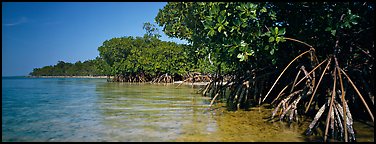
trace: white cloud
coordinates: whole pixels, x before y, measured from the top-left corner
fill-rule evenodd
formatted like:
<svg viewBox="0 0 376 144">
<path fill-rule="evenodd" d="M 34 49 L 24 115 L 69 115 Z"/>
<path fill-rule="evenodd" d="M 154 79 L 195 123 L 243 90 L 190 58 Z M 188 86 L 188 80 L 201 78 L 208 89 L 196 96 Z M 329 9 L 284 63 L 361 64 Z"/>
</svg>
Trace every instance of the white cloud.
<svg viewBox="0 0 376 144">
<path fill-rule="evenodd" d="M 22 24 L 28 22 L 28 19 L 26 17 L 22 17 L 16 21 L 11 23 L 3 24 L 5 26 L 14 26 Z"/>
</svg>

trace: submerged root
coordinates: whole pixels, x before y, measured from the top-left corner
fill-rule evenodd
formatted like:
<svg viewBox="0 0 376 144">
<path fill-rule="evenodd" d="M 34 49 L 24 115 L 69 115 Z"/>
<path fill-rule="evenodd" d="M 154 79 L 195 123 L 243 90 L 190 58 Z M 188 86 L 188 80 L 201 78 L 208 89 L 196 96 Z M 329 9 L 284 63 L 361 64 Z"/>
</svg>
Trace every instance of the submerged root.
<svg viewBox="0 0 376 144">
<path fill-rule="evenodd" d="M 277 106 L 272 113 L 272 118 L 271 116 L 272 120 L 276 114 L 276 113 L 280 108 L 282 112 L 282 114 L 280 116 L 279 120 L 283 120 L 284 116 L 289 112 L 290 112 L 289 116 L 289 120 L 292 121 L 295 114 L 296 119 L 298 119 L 297 106 L 301 98 L 300 94 L 299 96 L 298 94 L 302 92 L 304 90 L 302 89 L 303 90 L 298 90 L 294 92 L 289 95 L 284 99 L 280 101 L 280 102 Z M 296 96 L 297 94 L 298 96 L 294 98 L 292 97 Z M 293 101 L 290 103 L 288 102 Z M 293 99 L 295 100 L 290 100 Z M 287 108 L 286 106 L 287 104 Z M 281 107 L 282 105 L 282 109 Z"/>
<path fill-rule="evenodd" d="M 327 107 L 329 102 L 326 102 L 319 110 L 316 114 L 313 121 L 311 122 L 307 129 L 305 133 L 307 135 L 311 135 L 313 129 L 318 121 L 321 117 Z"/>
<path fill-rule="evenodd" d="M 365 107 L 365 111 L 370 117 L 373 122 L 374 120 L 373 114 L 369 106 L 357 87 L 346 73 L 338 64 L 336 56 L 331 55 L 322 62 L 318 62 L 317 58 L 314 54 L 314 51 L 306 51 L 293 59 L 283 70 L 279 75 L 263 99 L 263 101 L 267 99 L 273 89 L 291 64 L 304 54 L 310 52 L 311 62 L 311 66 L 306 68 L 313 68 L 310 71 L 303 66 L 308 63 L 301 64 L 301 66 L 293 80 L 289 79 L 288 85 L 285 84 L 281 91 L 275 97 L 271 103 L 276 107 L 271 114 L 271 120 L 278 116 L 280 121 L 287 119 L 289 123 L 298 120 L 298 115 L 300 111 L 305 112 L 306 115 L 309 110 L 316 111 L 316 113 L 313 120 L 308 127 L 305 132 L 306 135 L 311 135 L 313 131 L 318 128 L 319 123 L 324 122 L 324 125 L 320 125 L 321 132 L 324 128 L 323 134 L 324 142 L 332 138 L 337 140 L 350 141 L 355 141 L 355 135 L 353 125 L 353 121 L 348 104 L 347 105 L 348 98 L 345 97 L 345 89 L 343 85 L 343 80 L 347 80 L 355 92 L 356 93 L 353 97 L 358 96 L 361 104 Z M 317 69 L 319 69 L 323 63 L 327 62 L 325 68 L 318 71 L 322 72 L 317 76 L 320 76 L 318 83 L 316 84 L 315 80 Z M 332 83 L 332 87 L 329 89 L 321 84 L 322 81 Z M 306 75 L 297 82 L 297 80 L 302 71 Z M 316 108 L 324 98 L 326 102 L 318 109 Z M 324 77 L 328 72 L 333 75 Z M 291 89 L 287 94 L 285 92 L 287 88 Z M 325 90 L 329 90 L 331 94 L 328 94 Z M 371 97 L 369 103 L 373 104 Z M 340 74 L 346 75 L 343 78 Z M 304 79 L 306 83 L 302 83 Z M 360 90 L 368 90 L 366 88 Z M 325 118 L 321 117 L 325 114 Z M 298 91 L 295 89 L 302 89 Z M 352 101 L 355 105 L 354 100 Z"/>
</svg>

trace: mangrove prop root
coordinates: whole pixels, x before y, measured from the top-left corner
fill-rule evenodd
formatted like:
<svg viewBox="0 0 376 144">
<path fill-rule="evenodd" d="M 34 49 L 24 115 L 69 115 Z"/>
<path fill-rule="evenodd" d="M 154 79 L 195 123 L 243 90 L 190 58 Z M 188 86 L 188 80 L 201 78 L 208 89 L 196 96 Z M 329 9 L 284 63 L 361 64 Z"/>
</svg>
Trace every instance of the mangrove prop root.
<svg viewBox="0 0 376 144">
<path fill-rule="evenodd" d="M 308 110 L 315 94 L 316 94 L 316 92 L 320 84 L 322 79 L 325 74 L 326 71 L 329 67 L 329 65 L 331 61 L 331 60 L 330 58 L 324 70 L 323 69 L 323 73 L 321 75 L 317 85 L 316 84 L 315 91 L 314 89 L 312 96 L 311 94 L 311 98 L 307 107 L 305 111 L 306 114 Z"/>
<path fill-rule="evenodd" d="M 294 115 L 294 111 L 296 107 L 293 106 L 295 105 L 293 105 L 290 112 L 289 118 L 289 122 L 293 122 L 292 121 Z"/>
<path fill-rule="evenodd" d="M 349 134 L 349 136 L 350 140 L 355 141 L 355 134 L 353 128 L 353 122 L 352 117 L 346 102 L 345 101 L 345 106 L 342 108 L 343 107 L 339 104 L 337 104 L 339 110 L 340 109 L 341 109 L 345 108 L 346 106 L 346 111 L 347 115 L 346 120 L 347 124 L 346 122 L 347 131 Z M 346 115 L 342 112 L 344 111 L 339 111 L 341 116 Z M 343 116 L 342 118 L 344 118 Z"/>
<path fill-rule="evenodd" d="M 336 91 L 336 67 L 334 71 L 334 77 L 333 75 L 334 81 L 332 92 L 331 100 L 330 104 L 327 118 L 326 122 L 326 126 L 325 130 L 324 139 L 325 143 L 327 141 L 328 131 L 329 125 L 330 115 L 332 114 L 330 114 L 332 110 L 333 102 L 334 99 L 336 95 L 335 89 Z"/>
<path fill-rule="evenodd" d="M 287 97 L 286 102 L 288 102 L 288 100 L 297 94 L 303 91 L 303 89 L 299 90 L 298 90 L 292 93 Z"/>
<path fill-rule="evenodd" d="M 308 95 L 312 94 L 313 88 L 313 83 L 312 85 L 313 80 L 309 73 L 306 71 L 304 66 L 301 66 L 301 70 L 304 72 L 305 76 L 308 76 L 308 78 L 306 82 L 306 86 L 309 87 L 309 91 L 307 92 L 307 96 Z"/>
<path fill-rule="evenodd" d="M 301 72 L 301 70 L 299 70 L 296 76 L 292 85 L 292 89 L 291 87 L 290 93 L 292 93 L 294 88 L 295 88 L 295 85 L 298 78 Z"/>
<path fill-rule="evenodd" d="M 337 58 L 335 56 L 335 61 L 338 73 L 339 79 L 340 79 L 341 93 L 341 97 L 342 105 L 345 105 L 345 93 L 342 80 L 340 68 L 338 64 Z M 346 118 L 343 119 L 344 135 L 345 135 L 344 138 L 345 142 L 348 142 L 348 136 L 346 124 Z M 345 106 L 343 109 L 344 115 L 343 117 L 346 117 L 346 111 Z"/>
<path fill-rule="evenodd" d="M 211 86 L 213 82 L 212 79 L 206 86 L 204 92 L 203 90 L 203 94 L 205 97 L 208 90 L 210 86 L 211 88 Z"/>
<path fill-rule="evenodd" d="M 268 92 L 262 101 L 263 102 L 264 102 L 266 98 L 267 98 L 271 91 L 274 87 L 278 81 L 281 77 L 282 75 L 292 63 L 305 54 L 309 53 L 311 50 L 312 49 L 308 50 L 299 55 L 292 60 L 284 69 L 278 77 Z"/>
<path fill-rule="evenodd" d="M 285 103 L 285 100 L 282 100 L 277 106 L 273 112 L 272 111 L 272 115 L 271 119 L 273 119 L 276 113 L 279 109 L 282 104 Z"/>
<path fill-rule="evenodd" d="M 334 134 L 334 130 L 335 132 L 334 126 L 335 122 L 334 115 L 334 108 L 335 110 L 334 106 L 332 106 L 332 110 L 330 112 L 330 123 L 331 135 L 333 138 Z"/>
<path fill-rule="evenodd" d="M 216 98 L 218 97 L 219 93 L 216 93 L 216 94 L 212 100 L 209 107 L 211 107 L 213 104 Z"/>
<path fill-rule="evenodd" d="M 291 113 L 290 114 L 289 121 L 292 122 L 294 114 L 294 112 L 295 114 L 296 112 L 295 117 L 298 117 L 296 109 L 297 107 L 297 105 L 301 99 L 301 97 L 300 97 L 292 103 Z"/>
<path fill-rule="evenodd" d="M 177 88 L 185 82 L 189 80 L 191 78 L 188 78 L 186 79 L 176 87 L 174 88 Z"/>
<path fill-rule="evenodd" d="M 312 73 L 325 62 L 328 60 L 326 59 L 323 61 L 313 69 L 307 74 L 296 83 L 295 86 L 296 86 L 302 82 L 305 78 L 309 77 L 311 73 Z"/>
<path fill-rule="evenodd" d="M 288 101 L 290 99 L 295 95 L 303 91 L 304 90 L 299 90 L 295 91 L 294 93 L 292 93 L 286 97 L 286 98 L 281 101 L 275 109 L 272 114 L 272 117 L 273 119 L 276 113 L 282 104 L 282 110 L 285 111 L 286 111 L 286 107 L 285 105 Z M 283 117 L 282 115 L 281 117 Z"/>
<path fill-rule="evenodd" d="M 292 107 L 295 103 L 299 102 L 299 101 L 301 97 L 299 97 L 299 98 L 292 102 L 286 109 L 286 111 L 285 109 L 282 115 L 281 114 L 280 120 L 282 120 L 287 113 Z"/>
<path fill-rule="evenodd" d="M 343 125 L 341 121 L 341 117 L 340 119 L 341 116 L 339 115 L 340 113 L 339 112 L 340 110 L 338 108 L 338 103 L 335 101 L 334 105 L 335 104 L 334 110 L 335 108 L 335 114 L 338 122 L 338 126 L 340 129 L 340 138 L 343 138 L 343 136 L 342 132 L 348 133 L 345 131 L 344 132 L 344 127 L 346 127 L 346 125 Z M 345 139 L 347 139 L 346 137 Z"/>
<path fill-rule="evenodd" d="M 346 102 L 345 101 L 346 111 L 346 115 L 349 117 L 347 117 L 348 119 L 347 123 L 348 127 L 348 131 L 350 134 L 350 139 L 354 141 L 355 141 L 355 134 L 353 128 L 353 121 L 352 116 L 350 112 L 349 108 Z"/>
<path fill-rule="evenodd" d="M 312 130 L 322 115 L 328 105 L 329 99 L 319 110 L 316 114 L 313 121 L 311 122 L 307 130 L 306 131 L 306 135 L 310 135 L 312 132 Z"/>
<path fill-rule="evenodd" d="M 309 47 L 314 50 L 314 48 L 310 45 L 306 43 L 299 40 L 294 39 L 292 38 L 284 37 L 285 40 L 289 40 L 301 43 Z"/>
<path fill-rule="evenodd" d="M 366 108 L 373 122 L 374 122 L 374 118 L 372 113 L 368 106 L 363 97 L 352 81 L 348 75 L 341 69 L 340 69 L 345 76 L 346 76 L 348 80 L 355 90 L 359 96 L 361 100 Z"/>
<path fill-rule="evenodd" d="M 288 87 L 290 85 L 286 85 L 280 92 L 277 97 L 273 100 L 271 104 L 273 104 L 282 94 Z"/>
</svg>

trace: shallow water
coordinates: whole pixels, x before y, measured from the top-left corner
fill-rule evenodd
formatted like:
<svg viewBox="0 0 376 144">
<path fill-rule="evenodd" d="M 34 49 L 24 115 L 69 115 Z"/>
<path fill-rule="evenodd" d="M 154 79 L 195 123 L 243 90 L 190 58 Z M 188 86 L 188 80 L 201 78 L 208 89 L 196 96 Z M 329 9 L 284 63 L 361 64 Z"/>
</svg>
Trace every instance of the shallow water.
<svg viewBox="0 0 376 144">
<path fill-rule="evenodd" d="M 105 79 L 46 78 L 2 78 L 2 141 L 132 141 L 260 141 L 317 141 L 314 137 L 307 137 L 301 134 L 306 128 L 304 124 L 288 126 L 284 123 L 279 122 L 271 123 L 266 119 L 271 113 L 271 109 L 259 108 L 254 108 L 249 111 L 228 112 L 218 104 L 214 110 L 208 110 L 210 99 L 195 93 L 197 89 L 182 85 L 176 89 L 176 85 L 150 84 L 107 83 Z M 359 124 L 359 136 L 358 141 L 373 141 L 373 126 Z"/>
</svg>

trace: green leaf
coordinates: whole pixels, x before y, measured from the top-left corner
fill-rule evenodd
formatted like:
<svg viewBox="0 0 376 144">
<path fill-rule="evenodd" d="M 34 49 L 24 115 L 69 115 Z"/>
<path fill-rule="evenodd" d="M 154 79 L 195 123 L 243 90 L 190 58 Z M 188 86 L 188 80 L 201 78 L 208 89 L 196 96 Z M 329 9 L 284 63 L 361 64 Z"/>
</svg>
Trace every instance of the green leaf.
<svg viewBox="0 0 376 144">
<path fill-rule="evenodd" d="M 242 40 L 240 44 L 243 48 L 244 47 L 248 44 L 246 43 Z"/>
<path fill-rule="evenodd" d="M 278 32 L 278 27 L 275 27 L 275 35 L 278 35 L 279 31 Z"/>
<path fill-rule="evenodd" d="M 244 21 L 241 26 L 242 27 L 244 28 L 248 26 L 247 25 Z"/>
<path fill-rule="evenodd" d="M 336 33 L 336 30 L 331 30 L 331 33 L 334 37 Z"/>
<path fill-rule="evenodd" d="M 252 49 L 249 53 L 247 52 L 245 52 L 245 55 L 250 56 L 251 56 L 255 53 L 254 52 Z"/>
<path fill-rule="evenodd" d="M 225 19 L 225 17 L 221 15 L 217 18 L 217 19 L 219 23 L 224 23 Z"/>
<path fill-rule="evenodd" d="M 286 32 L 285 28 L 283 28 L 279 31 L 278 35 L 280 36 L 285 34 Z"/>
<path fill-rule="evenodd" d="M 271 49 L 270 54 L 273 55 L 274 55 L 274 51 L 275 53 L 274 49 Z"/>
<path fill-rule="evenodd" d="M 274 41 L 274 37 L 270 37 L 269 40 L 269 42 L 273 42 Z"/>
<path fill-rule="evenodd" d="M 226 13 L 226 10 L 223 10 L 219 13 L 222 15 L 226 15 L 227 11 Z"/>
<path fill-rule="evenodd" d="M 230 32 L 232 32 L 237 28 L 235 26 L 232 26 Z"/>
<path fill-rule="evenodd" d="M 286 41 L 284 37 L 280 37 L 280 42 L 285 42 Z"/>
<path fill-rule="evenodd" d="M 228 20 L 227 22 L 226 20 L 223 25 L 226 26 L 229 24 Z"/>
<path fill-rule="evenodd" d="M 243 54 L 239 53 L 237 56 L 237 58 L 242 58 L 243 56 Z"/>
<path fill-rule="evenodd" d="M 240 55 L 240 52 L 237 56 L 237 58 L 240 58 L 239 62 L 240 61 L 244 61 L 245 58 L 243 54 L 241 53 Z"/>
<path fill-rule="evenodd" d="M 215 33 L 214 29 L 211 29 L 208 33 L 207 35 L 209 36 L 213 36 Z"/>
<path fill-rule="evenodd" d="M 246 47 L 244 46 L 240 46 L 239 50 L 241 51 L 245 51 L 246 49 Z"/>
<path fill-rule="evenodd" d="M 223 27 L 222 24 L 220 27 L 219 25 L 218 32 L 222 32 L 221 31 Z"/>
<path fill-rule="evenodd" d="M 276 60 L 274 59 L 272 59 L 272 64 L 275 65 L 276 64 Z"/>
<path fill-rule="evenodd" d="M 248 59 L 248 55 L 244 55 L 244 57 L 242 61 L 246 61 Z"/>
<path fill-rule="evenodd" d="M 267 12 L 267 10 L 264 6 L 260 11 L 262 13 Z"/>
<path fill-rule="evenodd" d="M 276 37 L 276 39 L 275 39 L 278 44 L 280 40 L 280 37 Z"/>
<path fill-rule="evenodd" d="M 204 27 L 205 29 L 209 29 L 211 27 L 212 23 L 212 22 L 208 20 L 209 21 L 205 21 L 204 23 Z"/>
</svg>

